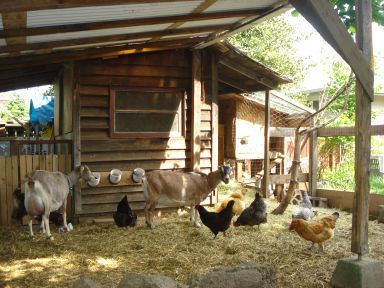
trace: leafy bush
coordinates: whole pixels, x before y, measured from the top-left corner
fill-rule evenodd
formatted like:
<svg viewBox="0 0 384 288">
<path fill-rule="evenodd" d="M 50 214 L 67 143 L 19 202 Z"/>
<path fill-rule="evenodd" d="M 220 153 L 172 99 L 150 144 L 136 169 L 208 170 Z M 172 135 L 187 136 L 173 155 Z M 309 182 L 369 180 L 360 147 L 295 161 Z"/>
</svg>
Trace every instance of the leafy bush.
<svg viewBox="0 0 384 288">
<path fill-rule="evenodd" d="M 354 191 L 355 184 L 354 175 L 354 161 L 346 162 L 341 164 L 339 168 L 333 171 L 329 169 L 324 170 L 319 178 L 320 181 L 319 188 L 328 188 L 341 190 Z M 375 194 L 380 194 L 384 195 L 384 176 L 370 176 L 370 193 Z"/>
</svg>

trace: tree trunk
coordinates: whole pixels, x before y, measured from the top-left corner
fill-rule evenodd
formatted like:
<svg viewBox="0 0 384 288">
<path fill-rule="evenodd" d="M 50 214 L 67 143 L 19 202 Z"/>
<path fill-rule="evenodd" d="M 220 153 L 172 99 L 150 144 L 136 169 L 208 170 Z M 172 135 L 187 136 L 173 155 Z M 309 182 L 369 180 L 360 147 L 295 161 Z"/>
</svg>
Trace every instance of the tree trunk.
<svg viewBox="0 0 384 288">
<path fill-rule="evenodd" d="M 294 151 L 294 155 L 292 165 L 290 170 L 291 172 L 291 177 L 287 193 L 280 203 L 280 205 L 272 211 L 272 214 L 276 215 L 283 214 L 288 206 L 294 194 L 295 189 L 299 188 L 298 187 L 298 177 L 300 165 L 300 154 L 301 140 L 302 138 L 300 134 L 298 129 L 296 129 L 295 132 Z"/>
</svg>

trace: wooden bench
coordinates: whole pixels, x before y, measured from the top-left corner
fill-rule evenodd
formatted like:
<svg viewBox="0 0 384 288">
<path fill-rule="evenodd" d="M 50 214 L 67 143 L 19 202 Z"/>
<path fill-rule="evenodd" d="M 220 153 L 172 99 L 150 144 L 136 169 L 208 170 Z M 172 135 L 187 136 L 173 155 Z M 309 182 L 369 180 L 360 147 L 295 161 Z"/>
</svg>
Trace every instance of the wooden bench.
<svg viewBox="0 0 384 288">
<path fill-rule="evenodd" d="M 315 197 L 309 196 L 311 202 L 313 207 L 329 208 L 328 207 L 328 199 L 326 198 L 319 197 Z"/>
</svg>

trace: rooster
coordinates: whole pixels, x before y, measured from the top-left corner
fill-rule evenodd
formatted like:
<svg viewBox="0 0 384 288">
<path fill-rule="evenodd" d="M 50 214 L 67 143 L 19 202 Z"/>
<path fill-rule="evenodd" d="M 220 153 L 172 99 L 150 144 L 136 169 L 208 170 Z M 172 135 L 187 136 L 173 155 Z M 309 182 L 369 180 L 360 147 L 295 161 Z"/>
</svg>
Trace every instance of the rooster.
<svg viewBox="0 0 384 288">
<path fill-rule="evenodd" d="M 240 191 L 238 191 L 231 193 L 228 198 L 224 199 L 221 203 L 220 206 L 217 207 L 216 210 L 217 213 L 221 212 L 227 205 L 230 200 L 234 200 L 235 202 L 234 206 L 233 207 L 233 213 L 236 215 L 240 215 L 245 208 L 244 198 L 248 191 L 248 189 L 244 188 L 239 192 Z"/>
<path fill-rule="evenodd" d="M 324 252 L 324 243 L 333 237 L 336 222 L 339 217 L 339 212 L 335 212 L 331 215 L 327 216 L 315 221 L 308 221 L 301 219 L 292 219 L 289 229 L 291 232 L 295 231 L 301 237 L 307 240 L 312 242 L 311 249 L 316 242 L 319 246 L 320 251 Z"/>
<path fill-rule="evenodd" d="M 243 211 L 235 222 L 233 223 L 235 227 L 247 225 L 252 226 L 256 225 L 260 228 L 259 224 L 265 223 L 267 222 L 267 218 L 266 205 L 263 199 L 257 191 L 254 201 L 250 204 L 250 206 Z"/>
<path fill-rule="evenodd" d="M 232 209 L 235 202 L 234 200 L 230 200 L 227 205 L 222 211 L 218 213 L 216 212 L 211 212 L 207 211 L 204 207 L 200 205 L 196 205 L 196 208 L 199 212 L 202 223 L 210 229 L 214 235 L 214 240 L 219 232 L 223 232 L 224 236 L 226 236 L 226 231 L 229 227 L 230 226 L 233 215 Z"/>
<path fill-rule="evenodd" d="M 116 225 L 119 227 L 125 227 L 129 226 L 132 227 L 136 226 L 137 220 L 137 216 L 134 211 L 130 208 L 127 198 L 127 196 L 125 196 L 118 204 L 117 208 L 117 212 L 113 213 L 113 217 Z"/>
</svg>

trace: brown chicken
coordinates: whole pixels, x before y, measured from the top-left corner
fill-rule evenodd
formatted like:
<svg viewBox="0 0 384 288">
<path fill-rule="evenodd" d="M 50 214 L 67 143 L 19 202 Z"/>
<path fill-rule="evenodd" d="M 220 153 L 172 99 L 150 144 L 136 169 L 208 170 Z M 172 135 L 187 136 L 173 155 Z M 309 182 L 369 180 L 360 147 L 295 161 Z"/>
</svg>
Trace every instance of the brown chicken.
<svg viewBox="0 0 384 288">
<path fill-rule="evenodd" d="M 316 242 L 318 244 L 321 251 L 324 251 L 324 243 L 333 237 L 336 221 L 339 217 L 339 213 L 335 211 L 332 215 L 321 218 L 320 220 L 308 221 L 301 219 L 293 219 L 288 230 L 292 232 L 296 231 L 299 236 L 307 240 L 312 242 L 312 248 Z"/>
<path fill-rule="evenodd" d="M 216 210 L 217 213 L 221 212 L 227 205 L 229 201 L 234 200 L 235 202 L 234 207 L 233 205 L 233 210 L 232 212 L 236 215 L 240 215 L 245 208 L 245 205 L 244 198 L 248 191 L 246 188 L 243 188 L 240 192 L 238 191 L 231 193 L 228 198 L 225 199 L 221 202 L 220 206 L 217 207 Z"/>
</svg>

